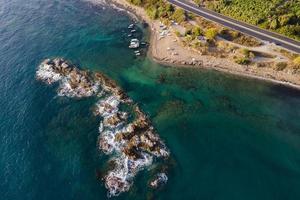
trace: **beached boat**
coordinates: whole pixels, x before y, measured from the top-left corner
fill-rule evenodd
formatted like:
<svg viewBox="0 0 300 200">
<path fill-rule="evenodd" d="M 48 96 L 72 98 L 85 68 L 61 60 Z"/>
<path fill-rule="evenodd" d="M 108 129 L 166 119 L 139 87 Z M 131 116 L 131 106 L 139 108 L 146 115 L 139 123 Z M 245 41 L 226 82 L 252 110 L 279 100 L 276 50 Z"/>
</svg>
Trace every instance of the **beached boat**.
<svg viewBox="0 0 300 200">
<path fill-rule="evenodd" d="M 141 54 L 142 53 L 138 50 L 134 51 L 134 52 L 136 56 L 140 56 Z"/>
<path fill-rule="evenodd" d="M 136 39 L 132 39 L 130 43 L 129 48 L 134 49 L 139 48 L 140 44 L 139 40 L 135 38 Z"/>
<path fill-rule="evenodd" d="M 134 28 L 134 24 L 130 24 L 128 27 L 128 29 L 130 29 Z"/>
</svg>

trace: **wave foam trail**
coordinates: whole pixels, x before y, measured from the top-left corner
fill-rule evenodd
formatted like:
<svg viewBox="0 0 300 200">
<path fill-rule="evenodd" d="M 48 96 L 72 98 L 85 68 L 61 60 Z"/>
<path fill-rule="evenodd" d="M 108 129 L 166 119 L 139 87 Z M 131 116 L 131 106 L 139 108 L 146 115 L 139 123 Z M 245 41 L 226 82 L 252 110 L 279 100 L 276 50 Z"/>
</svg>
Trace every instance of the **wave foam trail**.
<svg viewBox="0 0 300 200">
<path fill-rule="evenodd" d="M 152 165 L 154 158 L 161 158 L 165 159 L 169 157 L 169 151 L 156 132 L 149 119 L 140 109 L 124 92 L 115 82 L 101 73 L 89 73 L 80 69 L 61 58 L 57 58 L 53 60 L 47 59 L 40 64 L 36 73 L 36 78 L 48 84 L 59 83 L 57 92 L 59 96 L 64 96 L 72 98 L 80 98 L 94 96 L 100 98 L 95 105 L 94 114 L 100 118 L 99 132 L 100 134 L 98 139 L 99 149 L 104 153 L 111 156 L 110 160 L 114 163 L 114 167 L 106 173 L 103 179 L 108 192 L 108 197 L 120 195 L 120 193 L 128 191 L 133 183 L 134 178 L 138 172 Z M 166 183 L 168 179 L 165 173 L 159 173 L 154 181 L 150 183 L 150 187 L 157 187 L 162 184 Z M 130 122 L 127 120 L 130 113 L 121 111 L 121 105 L 125 105 L 132 108 L 134 119 Z"/>
</svg>

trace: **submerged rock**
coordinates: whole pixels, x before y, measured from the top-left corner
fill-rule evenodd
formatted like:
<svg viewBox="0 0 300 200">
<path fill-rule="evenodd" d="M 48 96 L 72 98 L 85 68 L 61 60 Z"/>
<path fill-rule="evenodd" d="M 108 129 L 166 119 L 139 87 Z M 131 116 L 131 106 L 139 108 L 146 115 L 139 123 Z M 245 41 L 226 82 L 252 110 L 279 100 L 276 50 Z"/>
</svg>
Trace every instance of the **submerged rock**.
<svg viewBox="0 0 300 200">
<path fill-rule="evenodd" d="M 150 182 L 150 187 L 151 187 L 155 189 L 161 186 L 162 186 L 162 185 L 167 183 L 168 179 L 167 175 L 164 173 L 160 173 L 156 175 L 155 179 Z"/>
</svg>

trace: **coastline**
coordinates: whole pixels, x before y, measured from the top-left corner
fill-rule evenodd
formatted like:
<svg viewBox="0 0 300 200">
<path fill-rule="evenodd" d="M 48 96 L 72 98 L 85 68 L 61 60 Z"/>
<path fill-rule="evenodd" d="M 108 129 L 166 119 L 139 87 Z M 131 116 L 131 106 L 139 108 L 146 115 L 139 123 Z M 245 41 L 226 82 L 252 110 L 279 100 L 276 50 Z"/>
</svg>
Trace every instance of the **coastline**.
<svg viewBox="0 0 300 200">
<path fill-rule="evenodd" d="M 3 200 L 26 199 L 39 200 L 72 199 L 103 200 L 158 200 L 213 199 L 218 198 L 232 200 L 300 199 L 300 122 L 300 90 L 270 82 L 220 72 L 214 69 L 205 69 L 185 65 L 181 66 L 173 64 L 162 65 L 150 60 L 150 27 L 133 13 L 114 5 L 108 0 L 50 1 L 32 0 L 18 1 L 3 1 L 0 7 L 5 8 L 0 14 L 3 20 L 0 38 L 2 42 L 0 63 L 2 68 L 0 88 L 2 93 L 1 100 L 1 126 L 0 131 L 2 138 L 2 182 Z M 133 123 L 138 115 L 140 120 L 145 122 L 144 114 L 147 120 L 143 127 L 152 127 L 156 134 L 165 145 L 169 153 L 169 158 L 159 158 L 145 155 L 145 146 L 140 143 L 147 132 L 146 128 L 138 127 L 133 132 L 125 127 L 135 127 L 141 123 Z M 138 159 L 125 165 L 119 149 L 124 147 L 132 156 L 139 152 L 146 159 Z M 128 45 L 133 37 L 140 40 L 140 48 L 131 50 Z M 47 59 L 61 59 L 57 65 L 39 66 Z M 116 197 L 110 196 L 119 194 L 119 188 L 124 192 Z M 131 36 L 131 30 L 137 30 Z M 141 55 L 135 55 L 138 49 Z M 132 23 L 134 28 L 127 28 Z"/>
<path fill-rule="evenodd" d="M 125 0 L 110 0 L 110 2 L 117 6 L 122 8 L 129 12 L 133 13 L 137 18 L 149 25 L 150 33 L 150 44 L 148 53 L 148 57 L 155 62 L 164 65 L 176 67 L 188 67 L 214 70 L 242 77 L 250 78 L 265 81 L 298 89 L 300 89 L 300 77 L 296 76 L 296 75 L 280 71 L 276 71 L 271 68 L 259 68 L 251 66 L 240 65 L 228 59 L 211 56 L 202 55 L 190 48 L 182 46 L 177 40 L 177 36 L 173 33 L 166 38 L 161 39 L 158 32 L 160 24 L 159 20 L 154 20 L 150 19 L 143 8 L 131 4 Z M 179 56 L 171 55 L 167 48 L 170 47 L 180 54 Z"/>
</svg>

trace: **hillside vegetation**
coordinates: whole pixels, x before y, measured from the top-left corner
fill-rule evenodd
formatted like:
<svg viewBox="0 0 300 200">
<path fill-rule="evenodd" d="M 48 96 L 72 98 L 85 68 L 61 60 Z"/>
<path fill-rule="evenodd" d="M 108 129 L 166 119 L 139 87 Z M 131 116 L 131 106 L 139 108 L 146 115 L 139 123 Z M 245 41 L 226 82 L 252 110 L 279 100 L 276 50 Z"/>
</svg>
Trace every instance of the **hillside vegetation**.
<svg viewBox="0 0 300 200">
<path fill-rule="evenodd" d="M 176 18 L 176 20 L 181 21 L 185 20 L 185 15 L 184 11 L 180 9 L 176 9 L 170 4 L 166 1 L 162 0 L 126 0 L 129 2 L 135 5 L 143 7 L 146 11 L 149 17 L 153 19 L 162 18 Z"/>
<path fill-rule="evenodd" d="M 198 4 L 204 3 L 207 7 L 221 13 L 242 21 L 256 25 L 260 26 L 262 28 L 268 29 L 280 33 L 289 37 L 300 41 L 300 0 L 212 0 L 193 0 Z"/>
</svg>

